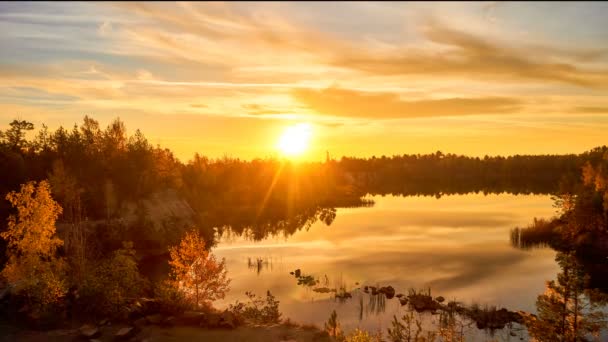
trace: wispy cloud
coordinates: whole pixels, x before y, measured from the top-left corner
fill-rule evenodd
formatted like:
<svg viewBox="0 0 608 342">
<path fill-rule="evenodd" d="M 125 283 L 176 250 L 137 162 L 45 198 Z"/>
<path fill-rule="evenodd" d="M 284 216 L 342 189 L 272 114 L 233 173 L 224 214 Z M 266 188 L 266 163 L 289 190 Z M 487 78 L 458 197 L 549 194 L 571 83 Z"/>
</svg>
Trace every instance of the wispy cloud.
<svg viewBox="0 0 608 342">
<path fill-rule="evenodd" d="M 606 49 L 564 52 L 560 49 L 543 46 L 540 50 L 536 49 L 524 50 L 484 39 L 469 33 L 445 27 L 431 20 L 423 32 L 428 40 L 442 47 L 432 50 L 413 49 L 410 47 L 383 54 L 352 50 L 347 54 L 337 55 L 332 62 L 337 65 L 375 74 L 408 76 L 412 75 L 429 78 L 440 78 L 456 77 L 464 79 L 474 77 L 490 81 L 538 81 L 563 83 L 586 87 L 608 87 L 608 68 L 584 68 L 570 62 L 551 62 L 551 60 L 566 55 L 584 59 L 598 58 L 606 54 Z"/>
<path fill-rule="evenodd" d="M 521 101 L 511 98 L 496 97 L 431 99 L 410 101 L 401 99 L 399 95 L 394 93 L 374 93 L 335 88 L 329 88 L 321 90 L 299 89 L 293 91 L 293 97 L 318 113 L 337 116 L 373 118 L 402 118 L 448 116 L 457 116 L 481 114 L 496 114 L 513 113 L 520 109 L 522 105 Z"/>
</svg>

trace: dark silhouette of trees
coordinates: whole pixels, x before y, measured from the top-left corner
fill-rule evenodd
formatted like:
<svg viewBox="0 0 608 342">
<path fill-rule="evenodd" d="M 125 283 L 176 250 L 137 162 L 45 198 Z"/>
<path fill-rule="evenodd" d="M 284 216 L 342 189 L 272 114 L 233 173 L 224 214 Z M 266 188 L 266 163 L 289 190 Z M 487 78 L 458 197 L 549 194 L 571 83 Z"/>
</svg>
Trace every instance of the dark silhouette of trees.
<svg viewBox="0 0 608 342">
<path fill-rule="evenodd" d="M 76 253 L 79 245 L 100 253 L 118 248 L 123 240 L 136 240 L 136 248 L 163 248 L 177 242 L 183 232 L 173 221 L 161 223 L 168 228 L 151 228 L 159 223 L 147 220 L 145 200 L 170 190 L 188 205 L 194 213 L 189 224 L 198 226 L 206 241 L 213 243 L 213 228 L 230 229 L 239 234 L 246 233 L 255 239 L 278 233 L 291 234 L 320 220 L 329 226 L 335 217 L 335 208 L 373 204 L 363 198 L 366 194 L 421 195 L 438 196 L 473 192 L 496 193 L 557 193 L 560 184 L 580 184 L 580 170 L 587 161 L 595 164 L 607 149 L 603 147 L 578 155 L 558 155 L 494 157 L 469 157 L 439 152 L 427 155 L 406 155 L 387 157 L 328 159 L 324 162 L 295 163 L 287 160 L 269 159 L 242 160 L 228 157 L 213 159 L 197 154 L 187 163 L 180 162 L 169 149 L 151 145 L 140 130 L 129 136 L 123 122 L 117 119 L 104 128 L 93 118 L 85 116 L 82 123 L 69 129 L 61 127 L 51 132 L 44 124 L 30 141 L 26 139 L 25 132 L 34 129 L 33 124 L 24 120 L 15 120 L 0 136 L 0 195 L 15 190 L 25 182 L 49 179 L 57 200 L 65 210 L 59 218 L 58 230 L 66 242 L 67 253 Z M 5 222 L 11 208 L 3 201 L 0 205 L 0 221 Z M 95 234 L 97 246 L 87 246 L 86 234 Z M 130 215 L 138 216 L 136 221 L 123 221 Z M 137 236 L 151 239 L 132 239 Z"/>
</svg>

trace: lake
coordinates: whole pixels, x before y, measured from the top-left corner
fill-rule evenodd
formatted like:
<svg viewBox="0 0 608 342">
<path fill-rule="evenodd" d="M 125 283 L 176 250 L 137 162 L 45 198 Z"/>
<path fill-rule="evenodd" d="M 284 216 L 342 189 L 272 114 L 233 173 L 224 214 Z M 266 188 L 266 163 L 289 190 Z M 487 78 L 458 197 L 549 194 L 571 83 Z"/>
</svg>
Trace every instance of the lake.
<svg viewBox="0 0 608 342">
<path fill-rule="evenodd" d="M 433 296 L 440 296 L 467 304 L 494 305 L 512 310 L 535 312 L 536 297 L 545 291 L 545 282 L 555 278 L 560 269 L 554 260 L 556 252 L 548 248 L 522 250 L 512 247 L 510 241 L 510 230 L 517 226 L 527 226 L 536 217 L 551 217 L 555 212 L 551 198 L 545 195 L 470 194 L 435 197 L 407 197 L 379 196 L 369 197 L 376 203 L 371 207 L 337 209 L 337 216 L 330 226 L 318 221 L 307 230 L 301 230 L 290 236 L 272 236 L 256 241 L 228 232 L 222 234 L 214 251 L 217 256 L 225 258 L 229 274 L 232 279 L 231 290 L 225 299 L 216 303 L 220 308 L 237 300 L 246 301 L 246 290 L 263 296 L 268 290 L 280 300 L 280 307 L 283 317 L 302 324 L 313 324 L 322 327 L 334 308 L 343 329 L 347 331 L 359 327 L 374 331 L 381 328 L 385 334 L 393 315 L 402 316 L 407 306 L 401 306 L 396 297 L 381 304 L 370 302 L 370 296 L 357 289 L 365 285 L 393 286 L 397 293 L 407 294 L 408 288 L 431 289 Z M 289 273 L 297 269 L 320 280 L 322 286 L 337 288 L 343 286 L 352 293 L 352 297 L 343 302 L 335 299 L 332 293 L 319 293 L 304 285 L 298 285 L 295 277 Z M 468 336 L 481 336 L 473 324 Z M 434 319 L 427 316 L 425 325 Z M 524 332 L 517 332 L 518 341 Z"/>
</svg>

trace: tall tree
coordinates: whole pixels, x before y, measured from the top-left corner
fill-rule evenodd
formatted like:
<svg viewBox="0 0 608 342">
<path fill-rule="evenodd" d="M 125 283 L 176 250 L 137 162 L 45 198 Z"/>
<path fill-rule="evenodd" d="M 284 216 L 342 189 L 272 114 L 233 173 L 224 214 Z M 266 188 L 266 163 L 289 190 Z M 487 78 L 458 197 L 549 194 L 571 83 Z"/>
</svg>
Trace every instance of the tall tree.
<svg viewBox="0 0 608 342">
<path fill-rule="evenodd" d="M 530 316 L 526 318 L 526 325 L 531 336 L 537 341 L 543 342 L 556 341 L 573 342 L 585 340 L 589 336 L 598 336 L 599 332 L 606 324 L 606 318 L 604 313 L 598 309 L 598 305 L 589 299 L 589 290 L 585 290 L 585 274 L 572 253 L 558 253 L 556 259 L 562 270 L 557 277 L 557 281 L 549 281 L 544 294 L 538 296 L 537 307 L 538 316 Z"/>
<path fill-rule="evenodd" d="M 10 124 L 10 128 L 4 132 L 4 137 L 10 149 L 17 151 L 21 151 L 28 144 L 25 138 L 26 132 L 34 129 L 33 123 L 23 120 L 13 120 Z"/>
</svg>

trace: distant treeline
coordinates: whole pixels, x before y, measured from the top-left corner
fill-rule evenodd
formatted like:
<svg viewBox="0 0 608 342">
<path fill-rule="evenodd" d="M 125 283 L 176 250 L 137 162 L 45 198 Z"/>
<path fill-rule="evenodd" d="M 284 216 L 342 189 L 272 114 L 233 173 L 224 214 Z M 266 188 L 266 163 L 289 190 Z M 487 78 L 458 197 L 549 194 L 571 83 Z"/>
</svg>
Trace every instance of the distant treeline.
<svg viewBox="0 0 608 342">
<path fill-rule="evenodd" d="M 167 229 L 152 229 L 144 199 L 169 191 L 190 208 L 192 221 L 179 224 L 200 226 L 209 239 L 214 227 L 229 227 L 238 233 L 249 232 L 255 238 L 278 232 L 290 234 L 319 220 L 331 225 L 337 207 L 370 205 L 363 197 L 367 194 L 433 195 L 474 192 L 555 193 L 560 185 L 579 182 L 581 167 L 586 160 L 601 158 L 606 146 L 578 155 L 552 155 L 474 158 L 449 154 L 409 155 L 365 159 L 349 158 L 319 162 L 296 163 L 275 159 L 257 159 L 248 161 L 232 158 L 211 159 L 197 154 L 187 163 L 179 161 L 170 150 L 150 144 L 140 130 L 129 136 L 123 122 L 117 119 L 103 129 L 95 119 L 86 116 L 81 124 L 68 129 L 61 127 L 51 132 L 44 124 L 31 139 L 26 139 L 26 132 L 34 130 L 34 125 L 24 120 L 13 120 L 8 129 L 0 132 L 0 219 L 0 227 L 4 227 L 10 208 L 4 197 L 9 191 L 16 190 L 26 181 L 48 179 L 52 188 L 52 194 L 64 210 L 59 222 L 71 223 L 84 221 L 101 224 L 98 239 L 105 241 L 102 250 L 120 246 L 122 240 L 150 239 L 150 248 L 179 240 L 180 230 L 176 228 L 180 214 L 163 222 Z M 128 214 L 137 216 L 136 221 L 125 226 L 123 218 Z M 164 196 L 160 200 L 172 205 Z"/>
<path fill-rule="evenodd" d="M 435 195 L 464 194 L 473 192 L 527 194 L 548 194 L 558 192 L 560 186 L 580 182 L 581 168 L 586 161 L 601 156 L 606 147 L 601 147 L 579 155 L 574 154 L 562 155 L 519 155 L 504 157 L 500 156 L 470 157 L 452 154 L 444 154 L 438 151 L 434 154 L 420 155 L 407 155 L 366 159 L 356 158 L 342 158 L 337 164 L 341 170 L 350 174 L 365 193 L 385 195 Z"/>
</svg>

